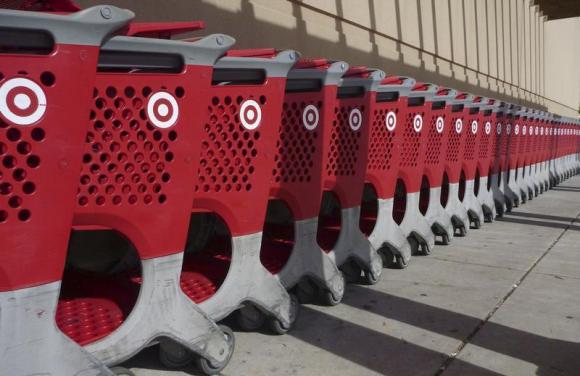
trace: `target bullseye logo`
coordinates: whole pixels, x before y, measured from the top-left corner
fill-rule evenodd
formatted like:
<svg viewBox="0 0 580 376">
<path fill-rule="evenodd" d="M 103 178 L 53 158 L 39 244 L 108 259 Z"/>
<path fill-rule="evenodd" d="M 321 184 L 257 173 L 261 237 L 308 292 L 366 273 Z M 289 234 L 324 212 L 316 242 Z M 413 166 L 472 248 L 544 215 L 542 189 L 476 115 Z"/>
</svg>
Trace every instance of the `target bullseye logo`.
<svg viewBox="0 0 580 376">
<path fill-rule="evenodd" d="M 361 128 L 362 124 L 362 115 L 361 111 L 357 108 L 353 108 L 350 112 L 349 117 L 349 124 L 350 128 L 354 131 L 358 131 Z"/>
<path fill-rule="evenodd" d="M 514 128 L 514 132 L 516 136 L 517 135 L 519 134 L 519 124 L 516 124 Z"/>
<path fill-rule="evenodd" d="M 544 127 L 540 128 L 540 135 L 543 136 L 544 134 L 544 128 L 542 128 Z"/>
<path fill-rule="evenodd" d="M 478 125 L 477 121 L 473 120 L 475 121 L 472 121 L 471 126 L 471 130 L 473 134 L 476 134 L 478 129 Z"/>
<path fill-rule="evenodd" d="M 523 125 L 522 128 L 522 135 L 524 135 L 524 137 L 527 133 L 527 129 L 526 125 Z M 529 133 L 532 134 L 533 132 L 533 128 L 532 131 Z"/>
<path fill-rule="evenodd" d="M 458 134 L 460 134 L 462 131 L 463 123 L 461 119 L 457 119 L 455 123 L 455 129 Z"/>
<path fill-rule="evenodd" d="M 485 131 L 486 135 L 489 135 L 491 132 L 491 124 L 489 121 L 485 123 Z"/>
<path fill-rule="evenodd" d="M 16 125 L 28 126 L 34 123 L 41 119 L 45 112 L 47 103 L 45 94 L 41 87 L 32 80 L 24 78 L 14 78 L 5 82 L 0 88 L 0 112 L 7 120 Z"/>
<path fill-rule="evenodd" d="M 149 99 L 147 105 L 147 111 L 148 117 L 152 124 L 157 127 L 163 129 L 172 127 L 176 122 L 179 115 L 179 107 L 175 98 L 170 93 L 161 91 L 153 94 Z"/>
<path fill-rule="evenodd" d="M 420 133 L 422 129 L 423 124 L 423 120 L 421 115 L 420 114 L 416 114 L 413 120 L 413 127 L 415 131 L 415 132 Z"/>
<path fill-rule="evenodd" d="M 444 129 L 444 121 L 443 117 L 439 116 L 436 120 L 435 127 L 436 125 L 436 130 L 438 133 L 442 133 Z"/>
<path fill-rule="evenodd" d="M 303 125 L 306 129 L 310 131 L 314 130 L 318 126 L 319 120 L 319 112 L 317 107 L 313 105 L 310 105 L 306 106 L 303 112 L 302 121 L 303 119 Z"/>
<path fill-rule="evenodd" d="M 506 127 L 506 133 L 509 135 L 511 132 L 511 124 L 508 123 Z"/>
<path fill-rule="evenodd" d="M 258 103 L 254 100 L 249 99 L 243 102 L 240 109 L 240 120 L 242 124 L 245 128 L 249 130 L 253 130 L 257 128 L 260 124 L 262 116 L 261 108 Z"/>
<path fill-rule="evenodd" d="M 385 122 L 387 130 L 389 131 L 393 131 L 396 127 L 397 117 L 394 111 L 389 111 L 386 116 L 385 118 Z"/>
<path fill-rule="evenodd" d="M 539 133 L 539 128 L 537 125 L 535 128 L 535 135 L 538 135 Z"/>
<path fill-rule="evenodd" d="M 502 131 L 502 125 L 503 124 L 499 123 L 497 125 L 497 134 L 500 135 Z"/>
</svg>

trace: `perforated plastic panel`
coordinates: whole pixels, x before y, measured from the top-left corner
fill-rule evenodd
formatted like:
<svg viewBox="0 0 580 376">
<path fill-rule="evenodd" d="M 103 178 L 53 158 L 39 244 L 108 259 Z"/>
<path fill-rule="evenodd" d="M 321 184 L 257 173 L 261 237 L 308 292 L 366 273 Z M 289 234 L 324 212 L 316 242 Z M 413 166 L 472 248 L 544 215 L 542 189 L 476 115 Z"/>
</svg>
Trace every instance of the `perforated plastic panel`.
<svg viewBox="0 0 580 376">
<path fill-rule="evenodd" d="M 456 132 L 455 123 L 457 119 L 461 119 L 461 115 L 456 115 L 451 117 L 451 121 L 448 126 L 448 140 L 446 156 L 446 160 L 449 162 L 459 162 L 459 157 L 461 144 L 461 140 L 462 134 Z M 466 132 L 464 123 L 462 132 Z"/>
<path fill-rule="evenodd" d="M 318 151 L 317 147 L 318 143 L 317 140 L 320 136 L 320 128 L 316 128 L 312 130 L 307 130 L 303 124 L 303 116 L 306 106 L 313 105 L 321 111 L 322 109 L 322 102 L 304 101 L 288 101 L 283 104 L 283 109 L 281 121 L 282 125 L 280 131 L 280 135 L 276 145 L 277 151 L 275 158 L 275 167 L 273 171 L 273 175 L 275 183 L 294 183 L 311 182 L 313 175 L 314 159 Z"/>
<path fill-rule="evenodd" d="M 429 122 L 428 133 L 428 139 L 425 158 L 425 164 L 428 166 L 435 166 L 440 165 L 443 161 L 441 157 L 441 153 L 443 145 L 443 132 L 439 133 L 436 128 L 437 119 L 440 115 L 445 122 L 445 114 L 437 115 L 433 114 Z"/>
<path fill-rule="evenodd" d="M 479 124 L 478 125 L 478 129 L 475 135 L 471 130 L 471 121 L 467 121 L 465 125 L 466 125 L 466 129 L 464 131 L 466 132 L 464 140 L 464 147 L 463 156 L 464 160 L 471 161 L 475 159 L 476 153 L 477 137 L 477 133 L 480 133 Z"/>
<path fill-rule="evenodd" d="M 166 167 L 173 163 L 175 157 L 171 147 L 179 136 L 175 129 L 164 132 L 150 123 L 146 111 L 147 100 L 153 91 L 166 91 L 162 88 L 146 86 L 108 86 L 102 85 L 94 89 L 94 101 L 90 116 L 91 125 L 85 141 L 87 146 L 84 156 L 78 196 L 78 205 L 84 207 L 117 205 L 158 204 L 162 205 L 168 200 L 163 187 L 173 178 Z M 185 89 L 179 86 L 171 88 L 170 92 L 178 98 L 185 96 Z"/>
<path fill-rule="evenodd" d="M 359 153 L 361 132 L 353 131 L 349 125 L 349 116 L 351 112 L 355 107 L 346 105 L 348 106 L 339 106 L 335 107 L 335 118 L 332 124 L 332 129 L 330 142 L 331 144 L 328 153 L 328 157 L 326 167 L 327 173 L 332 176 L 355 176 Z M 364 113 L 364 105 L 358 109 Z"/>
<path fill-rule="evenodd" d="M 28 205 L 28 198 L 37 191 L 38 172 L 45 162 L 45 155 L 39 155 L 38 144 L 42 142 L 50 142 L 43 124 L 37 124 L 31 127 L 23 127 L 14 125 L 0 119 L 0 131 L 2 135 L 0 139 L 0 224 L 12 222 L 21 223 L 27 222 L 33 214 Z M 50 86 L 43 84 L 45 90 L 50 91 Z"/>
<path fill-rule="evenodd" d="M 374 109 L 373 114 L 373 120 L 370 132 L 369 141 L 368 166 L 367 169 L 370 171 L 388 171 L 393 167 L 392 162 L 395 135 L 398 130 L 388 131 L 385 125 L 385 117 L 388 111 L 382 107 L 381 109 Z M 398 109 L 394 109 L 393 112 L 398 113 Z"/>
<path fill-rule="evenodd" d="M 247 97 L 239 96 L 216 96 L 212 97 L 208 108 L 209 116 L 208 121 L 203 127 L 205 135 L 203 136 L 199 173 L 199 184 L 196 188 L 196 192 L 214 193 L 235 191 L 236 192 L 251 192 L 254 184 L 255 159 L 260 152 L 261 131 L 257 130 L 251 131 L 242 126 L 239 116 L 240 106 Z M 262 106 L 266 103 L 266 96 L 255 98 Z"/>
<path fill-rule="evenodd" d="M 400 167 L 404 168 L 407 167 L 417 167 L 418 163 L 419 155 L 421 151 L 421 133 L 414 130 L 413 123 L 413 119 L 419 113 L 423 118 L 424 114 L 423 112 L 408 112 L 406 115 L 404 125 L 404 131 L 401 146 Z"/>
<path fill-rule="evenodd" d="M 56 46 L 50 55 L 0 54 L 0 85 L 6 105 L 0 111 L 0 238 L 1 260 L 3 272 L 0 276 L 0 292 L 33 286 L 61 280 L 74 205 L 74 199 L 82 151 L 82 142 L 90 101 L 90 87 L 94 79 L 98 49 L 94 47 L 66 45 Z M 84 55 L 83 65 L 69 57 Z"/>
</svg>

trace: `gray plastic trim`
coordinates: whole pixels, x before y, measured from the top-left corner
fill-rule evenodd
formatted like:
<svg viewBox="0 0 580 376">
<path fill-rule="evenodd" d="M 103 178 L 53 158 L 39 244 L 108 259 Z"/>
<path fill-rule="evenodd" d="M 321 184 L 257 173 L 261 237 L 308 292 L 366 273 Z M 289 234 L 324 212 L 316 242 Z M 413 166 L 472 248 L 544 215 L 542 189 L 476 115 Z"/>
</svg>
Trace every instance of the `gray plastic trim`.
<svg viewBox="0 0 580 376">
<path fill-rule="evenodd" d="M 106 5 L 95 6 L 69 15 L 60 15 L 47 13 L 11 10 L 0 10 L 0 27 L 16 29 L 39 30 L 44 30 L 48 32 L 54 37 L 55 43 L 60 44 L 99 46 L 114 32 L 124 26 L 134 18 L 134 13 L 129 10 Z"/>
<path fill-rule="evenodd" d="M 380 82 L 386 77 L 385 72 L 379 69 L 369 68 L 370 73 L 368 78 L 352 77 L 343 77 L 339 82 L 339 86 L 343 87 L 356 86 L 360 86 L 364 87 L 366 91 L 377 91 L 380 86 Z"/>
<path fill-rule="evenodd" d="M 318 79 L 322 81 L 324 86 L 334 85 L 338 85 L 343 75 L 349 68 L 349 64 L 343 61 L 336 61 L 331 64 L 329 68 L 325 69 L 306 68 L 304 69 L 299 68 L 290 70 L 288 74 L 288 79 Z"/>
<path fill-rule="evenodd" d="M 300 56 L 300 53 L 294 50 L 285 50 L 277 54 L 274 58 L 244 57 L 240 57 L 226 56 L 221 58 L 215 63 L 214 68 L 225 69 L 262 69 L 266 71 L 267 77 L 287 77 L 288 73 L 292 67 L 298 60 Z"/>
<path fill-rule="evenodd" d="M 416 80 L 412 78 L 408 77 L 399 77 L 405 80 L 404 81 L 403 84 L 399 85 L 391 84 L 380 84 L 377 90 L 379 92 L 398 92 L 400 96 L 408 97 L 411 90 L 416 84 Z"/>
<path fill-rule="evenodd" d="M 212 66 L 229 49 L 234 45 L 235 39 L 227 35 L 221 34 L 213 34 L 192 42 L 137 37 L 119 36 L 115 37 L 108 41 L 101 49 L 105 51 L 122 51 L 141 52 L 164 53 L 178 54 L 182 56 L 186 65 L 195 65 Z"/>
<path fill-rule="evenodd" d="M 426 90 L 411 90 L 409 93 L 408 97 L 421 97 L 425 98 L 426 103 L 427 102 L 431 102 L 434 97 L 436 96 L 438 88 L 438 86 L 432 83 L 421 83 L 429 86 L 430 87 Z"/>
<path fill-rule="evenodd" d="M 466 93 L 466 98 L 462 99 L 457 99 L 456 97 L 450 100 L 449 103 L 449 104 L 453 105 L 462 104 L 466 107 L 470 107 L 473 101 L 474 97 L 472 94 L 468 93 Z"/>
<path fill-rule="evenodd" d="M 432 99 L 433 102 L 440 101 L 444 101 L 448 102 L 446 104 L 448 105 L 457 95 L 457 91 L 454 89 L 448 88 L 444 88 L 449 90 L 448 94 L 444 95 L 435 95 Z"/>
</svg>

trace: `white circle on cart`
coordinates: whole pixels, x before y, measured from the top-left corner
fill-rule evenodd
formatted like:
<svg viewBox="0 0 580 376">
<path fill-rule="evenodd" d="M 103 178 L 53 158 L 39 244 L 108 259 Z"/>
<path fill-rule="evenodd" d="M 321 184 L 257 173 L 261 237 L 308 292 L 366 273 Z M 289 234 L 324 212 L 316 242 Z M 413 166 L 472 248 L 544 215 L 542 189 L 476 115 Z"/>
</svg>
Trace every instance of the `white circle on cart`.
<svg viewBox="0 0 580 376">
<path fill-rule="evenodd" d="M 45 112 L 47 103 L 45 94 L 42 88 L 32 80 L 24 78 L 14 78 L 5 82 L 0 88 L 0 113 L 9 121 L 14 124 L 26 126 L 34 123 L 41 119 Z"/>
<path fill-rule="evenodd" d="M 525 135 L 527 134 L 527 129 L 526 125 L 523 125 L 522 128 L 522 134 Z M 533 132 L 533 128 L 532 131 L 529 133 L 532 134 Z"/>
<path fill-rule="evenodd" d="M 516 124 L 514 128 L 514 132 L 516 136 L 517 135 L 519 134 L 519 124 Z"/>
<path fill-rule="evenodd" d="M 354 131 L 358 131 L 361 128 L 362 124 L 362 115 L 361 111 L 357 108 L 353 108 L 350 112 L 349 117 L 349 124 L 350 128 Z"/>
<path fill-rule="evenodd" d="M 252 130 L 257 129 L 260 124 L 262 116 L 261 106 L 254 100 L 250 99 L 243 102 L 240 108 L 240 120 L 245 129 Z"/>
<path fill-rule="evenodd" d="M 478 129 L 478 124 L 476 120 L 473 120 L 471 124 L 471 130 L 473 134 L 476 134 Z"/>
<path fill-rule="evenodd" d="M 396 113 L 392 111 L 389 111 L 386 116 L 385 119 L 385 121 L 386 127 L 388 131 L 392 131 L 396 128 L 397 118 Z"/>
<path fill-rule="evenodd" d="M 436 120 L 436 130 L 438 133 L 442 133 L 444 130 L 444 121 L 443 117 L 439 116 Z"/>
<path fill-rule="evenodd" d="M 458 134 L 460 134 L 462 131 L 463 124 L 462 119 L 457 119 L 455 123 L 455 129 Z"/>
<path fill-rule="evenodd" d="M 172 127 L 176 122 L 179 115 L 179 107 L 175 98 L 170 93 L 161 91 L 153 94 L 149 99 L 147 105 L 147 113 L 149 119 L 154 126 L 164 129 Z"/>
<path fill-rule="evenodd" d="M 423 119 L 421 115 L 420 114 L 416 114 L 413 120 L 413 127 L 416 133 L 417 131 L 417 133 L 421 132 L 423 124 Z"/>
<path fill-rule="evenodd" d="M 491 132 L 491 124 L 488 120 L 485 124 L 485 131 L 486 135 L 489 135 Z"/>
<path fill-rule="evenodd" d="M 506 133 L 509 135 L 511 132 L 511 124 L 508 123 L 506 127 Z"/>
<path fill-rule="evenodd" d="M 318 108 L 314 105 L 310 104 L 305 107 L 303 113 L 302 119 L 303 121 L 303 125 L 306 129 L 310 131 L 314 130 L 318 126 L 319 120 L 319 113 Z"/>
<path fill-rule="evenodd" d="M 500 135 L 502 131 L 502 124 L 500 123 L 498 123 L 496 129 L 497 127 L 497 134 Z"/>
</svg>

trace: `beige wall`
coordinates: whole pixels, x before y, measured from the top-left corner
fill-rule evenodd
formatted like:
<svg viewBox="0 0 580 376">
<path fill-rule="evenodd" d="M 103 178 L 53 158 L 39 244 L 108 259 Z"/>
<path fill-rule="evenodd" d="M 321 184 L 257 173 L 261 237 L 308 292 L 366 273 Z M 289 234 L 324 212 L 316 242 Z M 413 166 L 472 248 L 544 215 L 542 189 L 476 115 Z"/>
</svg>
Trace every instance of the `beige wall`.
<svg viewBox="0 0 580 376">
<path fill-rule="evenodd" d="M 401 74 L 479 94 L 555 111 L 563 115 L 576 116 L 580 102 L 580 18 L 545 22 L 537 6 L 531 6 L 531 0 L 218 0 L 109 0 L 108 3 L 130 8 L 136 12 L 139 20 L 182 20 L 201 19 L 207 22 L 207 31 L 228 33 L 238 39 L 238 47 L 255 47 L 270 46 L 299 49 L 304 55 L 343 59 L 353 64 L 364 64 L 378 67 L 392 74 Z M 92 0 L 79 0 L 83 6 L 104 2 Z"/>
</svg>

